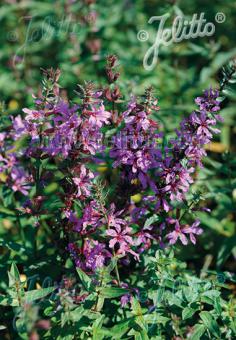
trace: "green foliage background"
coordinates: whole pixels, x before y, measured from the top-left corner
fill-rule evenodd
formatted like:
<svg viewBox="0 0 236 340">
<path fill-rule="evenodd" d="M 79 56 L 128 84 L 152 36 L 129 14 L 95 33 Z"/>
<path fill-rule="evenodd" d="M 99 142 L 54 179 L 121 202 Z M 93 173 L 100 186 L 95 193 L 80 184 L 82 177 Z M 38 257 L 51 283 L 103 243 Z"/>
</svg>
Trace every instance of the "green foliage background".
<svg viewBox="0 0 236 340">
<path fill-rule="evenodd" d="M 64 96 L 76 101 L 75 89 L 77 84 L 87 80 L 92 80 L 101 85 L 105 82 L 104 68 L 106 54 L 115 53 L 119 58 L 121 77 L 118 83 L 125 92 L 125 100 L 133 93 L 141 95 L 147 86 L 153 85 L 161 108 L 156 118 L 162 123 L 165 130 L 170 134 L 177 126 L 184 114 L 191 112 L 194 106 L 193 99 L 210 85 L 218 86 L 221 68 L 236 57 L 235 34 L 236 3 L 232 0 L 218 1 L 189 0 L 169 1 L 120 0 L 78 1 L 1 1 L 0 14 L 0 95 L 1 101 L 0 132 L 4 130 L 10 115 L 20 114 L 23 107 L 32 105 L 32 94 L 39 91 L 41 76 L 40 68 L 60 68 L 62 75 L 60 82 Z M 199 213 L 204 231 L 196 247 L 190 246 L 176 250 L 177 256 L 187 263 L 187 267 L 199 274 L 203 271 L 235 272 L 236 240 L 236 191 L 235 126 L 236 112 L 235 107 L 236 93 L 233 83 L 226 93 L 227 101 L 222 113 L 224 120 L 221 137 L 210 146 L 210 156 L 205 163 L 205 169 L 199 171 L 197 182 L 193 188 L 194 192 L 200 193 L 205 202 L 212 210 L 211 214 Z M 71 265 L 68 261 L 66 269 L 61 268 L 61 257 L 52 241 L 52 233 L 46 228 L 38 231 L 27 218 L 16 219 L 9 206 L 10 197 L 8 192 L 3 191 L 4 180 L 0 179 L 0 253 L 1 257 L 0 270 L 0 290 L 5 291 L 7 284 L 7 271 L 13 259 L 17 262 L 20 272 L 28 276 L 38 274 L 38 282 L 42 282 L 49 271 L 54 281 L 70 270 Z M 159 61 L 152 71 L 145 70 L 142 63 L 145 53 L 154 42 L 157 30 L 157 24 L 148 24 L 149 18 L 154 15 L 171 14 L 166 26 L 170 27 L 175 15 L 182 14 L 189 20 L 195 12 L 200 15 L 203 11 L 207 20 L 215 23 L 215 31 L 213 36 L 183 41 L 160 49 Z M 143 43 L 137 39 L 137 33 L 141 30 L 146 30 L 149 34 L 149 40 Z M 224 13 L 226 20 L 222 23 L 216 23 L 214 18 L 218 12 Z M 3 324 L 9 323 L 12 313 L 10 308 L 3 316 Z M 12 330 L 4 336 L 16 338 L 16 333 Z M 219 332 L 213 328 L 212 338 L 217 338 Z M 236 287 L 231 285 L 230 295 Z"/>
</svg>

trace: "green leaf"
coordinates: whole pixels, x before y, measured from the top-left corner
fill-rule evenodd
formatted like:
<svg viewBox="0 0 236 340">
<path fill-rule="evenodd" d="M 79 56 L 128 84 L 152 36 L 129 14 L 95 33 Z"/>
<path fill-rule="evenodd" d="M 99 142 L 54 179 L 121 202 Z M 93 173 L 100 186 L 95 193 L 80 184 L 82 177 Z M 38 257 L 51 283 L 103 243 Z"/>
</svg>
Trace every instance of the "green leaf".
<svg viewBox="0 0 236 340">
<path fill-rule="evenodd" d="M 195 310 L 190 307 L 185 307 L 182 312 L 182 319 L 185 320 L 192 317 L 193 315 L 196 311 L 197 310 Z"/>
<path fill-rule="evenodd" d="M 83 286 L 85 290 L 90 292 L 94 290 L 95 288 L 90 277 L 83 271 L 79 268 L 76 269 Z"/>
<path fill-rule="evenodd" d="M 113 340 L 114 339 L 121 339 L 122 336 L 129 331 L 130 327 L 130 321 L 131 321 L 135 318 L 131 318 L 131 319 L 126 320 L 118 324 L 117 324 L 110 329 L 110 334 Z"/>
<path fill-rule="evenodd" d="M 99 291 L 100 296 L 104 297 L 105 298 L 114 298 L 119 297 L 126 294 L 130 293 L 130 290 L 122 288 L 116 287 L 102 287 Z"/>
<path fill-rule="evenodd" d="M 81 306 L 76 308 L 72 311 L 70 311 L 70 318 L 72 322 L 77 322 L 83 317 L 85 313 L 84 313 L 85 311 L 83 307 L 84 306 Z M 52 309 L 48 310 L 46 315 L 49 316 L 53 315 L 53 309 L 51 310 Z"/>
<path fill-rule="evenodd" d="M 201 295 L 203 296 L 206 296 L 210 298 L 214 299 L 220 296 L 220 291 L 216 290 L 210 290 L 205 292 Z"/>
<path fill-rule="evenodd" d="M 147 327 L 147 326 L 143 313 L 141 306 L 137 298 L 133 297 L 132 296 L 131 302 L 132 310 L 136 317 L 135 316 L 134 322 L 134 326 L 132 326 L 136 329 L 138 326 L 138 329 L 146 331 Z"/>
<path fill-rule="evenodd" d="M 215 310 L 220 317 L 222 312 L 221 302 L 220 304 L 221 300 L 220 302 L 220 297 L 219 297 L 215 299 L 214 302 L 214 306 Z"/>
<path fill-rule="evenodd" d="M 51 183 L 45 187 L 44 192 L 47 196 L 48 195 L 58 190 L 58 184 L 56 182 L 52 182 L 54 183 Z"/>
<path fill-rule="evenodd" d="M 107 272 L 108 273 L 110 274 L 114 269 L 117 264 L 117 263 L 119 259 L 119 258 L 118 256 L 114 256 L 111 260 L 109 264 L 106 268 Z"/>
<path fill-rule="evenodd" d="M 10 272 L 8 272 L 9 281 L 9 285 L 10 287 L 15 285 L 16 283 L 20 284 L 20 274 L 16 265 L 15 262 L 13 262 L 10 269 Z"/>
<path fill-rule="evenodd" d="M 142 330 L 138 331 L 135 329 L 131 329 L 129 333 L 128 334 L 130 339 L 130 336 L 132 336 L 132 339 L 137 340 L 149 340 L 149 338 L 146 330 Z"/>
<path fill-rule="evenodd" d="M 193 333 L 191 335 L 191 340 L 200 340 L 202 335 L 203 335 L 206 330 L 206 327 L 204 325 L 200 324 L 196 324 L 194 327 Z"/>
<path fill-rule="evenodd" d="M 15 216 L 15 212 L 9 209 L 4 207 L 0 207 L 0 213 L 1 213 L 5 216 Z"/>
<path fill-rule="evenodd" d="M 149 340 L 149 338 L 146 330 L 142 330 L 138 333 L 137 331 L 135 334 L 135 340 Z"/>
<path fill-rule="evenodd" d="M 169 322 L 171 319 L 167 317 L 163 316 L 158 313 L 150 313 L 152 314 L 147 314 L 143 316 L 146 323 L 151 324 L 152 324 L 152 325 L 157 323 L 159 324 L 163 324 L 165 326 L 167 322 Z"/>
<path fill-rule="evenodd" d="M 230 255 L 232 251 L 232 250 L 235 246 L 236 242 L 236 235 L 232 236 L 234 237 L 230 237 L 226 239 L 225 239 L 222 245 L 219 250 L 217 258 L 217 267 L 219 268 L 223 265 Z"/>
<path fill-rule="evenodd" d="M 102 339 L 100 332 L 105 316 L 106 315 L 100 315 L 100 317 L 98 317 L 95 321 L 92 326 L 93 332 L 93 340 Z"/>
<path fill-rule="evenodd" d="M 183 303 L 182 299 L 175 294 L 171 293 L 172 292 L 168 292 L 166 293 L 166 297 L 168 300 L 168 304 L 171 305 L 175 305 L 181 308 L 182 308 L 182 301 Z"/>
<path fill-rule="evenodd" d="M 202 320 L 205 326 L 214 336 L 219 337 L 220 337 L 220 331 L 217 323 L 213 318 L 210 312 L 204 311 L 200 313 L 200 317 Z"/>
<path fill-rule="evenodd" d="M 144 228 L 151 226 L 153 223 L 159 220 L 159 217 L 158 216 L 154 214 L 154 215 L 149 218 L 145 221 Z"/>
<path fill-rule="evenodd" d="M 96 304 L 96 311 L 99 312 L 102 310 L 104 304 L 105 298 L 103 296 L 99 296 L 99 297 Z"/>
<path fill-rule="evenodd" d="M 183 291 L 184 295 L 188 302 L 192 303 L 193 302 L 197 300 L 198 298 L 198 294 L 196 290 L 195 290 L 191 287 L 185 287 Z"/>
<path fill-rule="evenodd" d="M 132 297 L 131 303 L 132 307 L 132 311 L 137 315 L 142 315 L 142 311 L 139 301 L 134 297 Z"/>
<path fill-rule="evenodd" d="M 47 287 L 49 288 L 45 288 L 38 290 L 37 289 L 35 290 L 27 291 L 25 294 L 24 300 L 26 303 L 30 303 L 38 299 L 39 299 L 43 298 L 53 292 L 56 288 L 57 287 Z"/>
</svg>

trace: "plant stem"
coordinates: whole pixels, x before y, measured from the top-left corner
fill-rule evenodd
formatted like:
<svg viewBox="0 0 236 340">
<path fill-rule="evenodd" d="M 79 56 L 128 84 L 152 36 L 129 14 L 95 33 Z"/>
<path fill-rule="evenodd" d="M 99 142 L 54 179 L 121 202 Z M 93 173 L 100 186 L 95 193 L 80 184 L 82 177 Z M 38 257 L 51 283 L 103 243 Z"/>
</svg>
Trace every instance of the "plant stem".
<svg viewBox="0 0 236 340">
<path fill-rule="evenodd" d="M 121 284 L 120 277 L 118 267 L 118 260 L 115 265 L 115 270 L 116 276 L 118 283 L 119 287 Z M 115 253 L 113 250 L 113 254 L 115 257 Z"/>
</svg>

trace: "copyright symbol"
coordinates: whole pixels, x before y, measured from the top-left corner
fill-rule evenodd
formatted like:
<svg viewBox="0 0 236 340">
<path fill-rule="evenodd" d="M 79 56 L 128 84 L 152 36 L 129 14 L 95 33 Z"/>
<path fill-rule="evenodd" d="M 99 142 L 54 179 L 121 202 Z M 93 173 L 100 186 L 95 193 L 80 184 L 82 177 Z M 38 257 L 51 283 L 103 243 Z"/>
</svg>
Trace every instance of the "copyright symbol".
<svg viewBox="0 0 236 340">
<path fill-rule="evenodd" d="M 149 34 L 148 32 L 144 30 L 140 30 L 137 34 L 137 38 L 138 40 L 143 42 L 148 40 L 149 38 Z"/>
<path fill-rule="evenodd" d="M 18 33 L 15 31 L 11 31 L 7 33 L 7 40 L 10 41 L 14 42 L 18 40 Z"/>
<path fill-rule="evenodd" d="M 220 12 L 216 13 L 215 17 L 215 21 L 218 23 L 223 23 L 226 19 L 226 17 L 224 13 L 223 12 Z"/>
</svg>

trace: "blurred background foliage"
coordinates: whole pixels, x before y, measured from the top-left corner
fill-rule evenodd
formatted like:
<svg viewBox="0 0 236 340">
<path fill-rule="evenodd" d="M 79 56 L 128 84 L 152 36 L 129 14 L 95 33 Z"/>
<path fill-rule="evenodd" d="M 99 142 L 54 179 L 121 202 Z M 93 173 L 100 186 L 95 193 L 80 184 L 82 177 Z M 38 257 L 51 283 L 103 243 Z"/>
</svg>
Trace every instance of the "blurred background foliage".
<svg viewBox="0 0 236 340">
<path fill-rule="evenodd" d="M 121 76 L 119 82 L 120 87 L 125 90 L 127 100 L 131 93 L 142 94 L 147 86 L 153 85 L 161 107 L 157 117 L 167 132 L 173 131 L 183 116 L 194 108 L 194 99 L 202 90 L 210 85 L 218 87 L 221 67 L 236 57 L 235 32 L 236 1 L 232 0 L 219 1 L 187 0 L 174 1 L 142 0 L 95 0 L 25 1 L 1 1 L 0 14 L 1 33 L 0 38 L 0 78 L 1 122 L 0 131 L 4 130 L 4 119 L 10 115 L 21 114 L 23 106 L 32 106 L 32 94 L 39 91 L 41 76 L 40 68 L 59 67 L 62 73 L 61 82 L 63 96 L 76 101 L 75 85 L 86 80 L 92 80 L 101 85 L 105 83 L 105 57 L 114 52 L 119 58 Z M 225 119 L 221 136 L 209 146 L 209 158 L 205 161 L 206 168 L 199 171 L 198 180 L 193 188 L 194 192 L 200 194 L 212 211 L 210 215 L 204 212 L 199 213 L 205 233 L 200 237 L 196 247 L 189 246 L 179 250 L 179 255 L 198 271 L 202 269 L 235 270 L 236 242 L 235 230 L 236 212 L 236 191 L 235 126 L 236 112 L 235 108 L 236 92 L 233 85 L 225 94 L 227 98 L 222 114 Z M 213 36 L 187 40 L 160 49 L 159 62 L 153 70 L 147 71 L 143 66 L 143 58 L 147 50 L 154 42 L 157 30 L 157 24 L 148 24 L 149 17 L 156 15 L 171 14 L 165 27 L 170 27 L 176 15 L 181 14 L 190 20 L 193 14 L 203 12 L 207 21 L 215 23 L 215 32 Z M 17 221 L 6 212 L 7 203 L 4 197 L 0 197 L 0 237 L 10 242 L 14 241 L 29 246 L 36 232 L 30 221 L 25 220 Z M 37 241 L 41 246 L 45 241 L 49 246 L 46 255 L 54 254 L 46 229 L 38 230 Z M 28 256 L 22 253 L 19 258 L 14 243 L 8 244 L 12 257 L 21 261 Z M 137 37 L 139 30 L 146 30 L 149 34 L 150 39 L 142 43 Z M 45 251 L 34 256 L 44 259 L 40 268 L 47 268 L 51 260 L 45 262 Z M 224 13 L 226 20 L 222 23 L 217 23 L 214 18 L 218 12 Z M 26 271 L 32 269 L 35 258 L 31 258 Z M 9 260 L 9 254 L 4 251 L 3 255 Z"/>
</svg>

